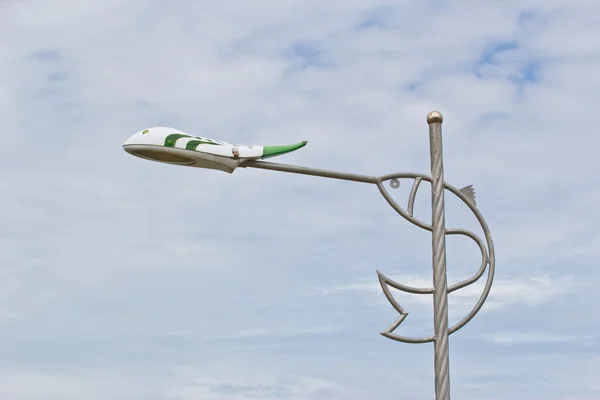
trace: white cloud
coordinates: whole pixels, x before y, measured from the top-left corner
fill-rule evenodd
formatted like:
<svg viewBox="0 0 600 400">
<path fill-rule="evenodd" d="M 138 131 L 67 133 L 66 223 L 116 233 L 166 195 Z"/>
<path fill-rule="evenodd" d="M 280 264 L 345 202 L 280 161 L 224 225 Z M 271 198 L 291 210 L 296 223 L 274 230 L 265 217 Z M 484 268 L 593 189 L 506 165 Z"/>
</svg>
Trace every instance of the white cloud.
<svg viewBox="0 0 600 400">
<path fill-rule="evenodd" d="M 152 392 L 157 386 L 148 381 L 146 388 L 132 384 L 131 380 L 125 379 L 117 373 L 112 371 L 82 370 L 73 369 L 69 371 L 57 371 L 51 372 L 31 370 L 0 371 L 0 395 L 5 398 L 22 399 L 74 400 L 84 397 L 91 400 L 108 398 L 130 397 L 144 395 L 149 399 L 157 399 L 156 394 Z M 139 371 L 128 371 L 134 374 Z"/>
<path fill-rule="evenodd" d="M 495 344 L 505 345 L 518 344 L 534 344 L 557 343 L 561 343 L 573 341 L 589 341 L 595 339 L 595 336 L 587 337 L 582 337 L 579 335 L 556 334 L 544 332 L 537 332 L 533 333 L 514 331 L 516 332 L 503 332 L 493 333 L 480 338 Z"/>
<path fill-rule="evenodd" d="M 177 384 L 167 392 L 167 398 L 182 400 L 202 398 L 214 400 L 222 400 L 242 398 L 249 398 L 280 399 L 284 398 L 295 399 L 317 399 L 323 396 L 341 396 L 350 394 L 348 390 L 334 383 L 322 379 L 306 376 L 289 375 L 273 372 L 270 376 L 258 373 L 250 373 L 244 378 L 230 379 L 207 378 L 197 379 L 193 370 L 182 374 L 181 383 Z"/>
<path fill-rule="evenodd" d="M 473 385 L 461 355 L 453 353 L 453 393 L 466 398 L 562 399 L 600 395 L 592 373 L 598 360 L 577 364 L 576 344 L 562 334 L 536 334 L 549 316 L 545 306 L 559 307 L 565 324 L 578 326 L 582 337 L 591 337 L 600 328 L 600 318 L 588 309 L 598 302 L 597 287 L 598 161 L 593 117 L 598 103 L 598 2 L 590 0 L 567 1 L 439 2 L 376 0 L 215 2 L 150 2 L 115 0 L 96 3 L 28 0 L 0 2 L 0 164 L 3 174 L 0 183 L 0 345 L 2 397 L 28 400 L 61 398 L 242 399 L 250 396 L 307 399 L 340 398 L 387 398 L 397 392 L 400 375 L 416 400 L 431 397 L 430 346 L 400 346 L 392 353 L 374 328 L 393 312 L 382 295 L 373 270 L 377 267 L 403 283 L 430 286 L 429 262 L 429 240 L 392 213 L 374 187 L 256 170 L 238 170 L 232 175 L 148 163 L 125 154 L 120 145 L 130 134 L 151 125 L 165 125 L 233 142 L 274 144 L 308 140 L 308 146 L 280 161 L 375 175 L 395 171 L 429 172 L 426 114 L 434 108 L 443 112 L 446 179 L 455 186 L 475 184 L 478 204 L 491 228 L 497 251 L 497 278 L 482 312 L 488 341 L 475 341 L 482 351 L 467 364 L 490 373 Z M 502 343 L 503 355 L 514 356 L 513 344 L 538 342 L 553 357 L 560 342 L 562 365 L 581 365 L 561 372 L 541 359 L 504 366 L 489 355 Z M 469 272 L 471 251 L 449 241 L 449 271 L 452 277 Z M 480 284 L 451 294 L 451 313 L 468 311 L 481 293 Z M 432 308 L 430 296 L 407 296 L 410 307 Z M 539 383 L 537 392 L 528 392 L 520 376 Z M 448 218 L 456 225 L 463 212 L 450 206 Z M 416 208 L 425 216 L 430 202 L 425 196 Z M 527 357 L 534 351 L 520 346 L 517 353 Z M 172 372 L 189 363 L 188 372 Z M 157 371 L 139 366 L 157 364 Z"/>
<path fill-rule="evenodd" d="M 336 332 L 336 328 L 329 326 L 310 326 L 306 327 L 285 327 L 281 329 L 273 328 L 275 329 L 251 329 L 241 330 L 230 335 L 234 338 L 272 337 L 291 337 L 309 335 L 316 335 L 331 334 Z"/>
<path fill-rule="evenodd" d="M 522 306 L 538 306 L 560 296 L 571 292 L 582 287 L 575 283 L 572 276 L 553 277 L 547 276 L 525 277 L 514 279 L 495 279 L 492 285 L 492 290 L 481 312 L 496 310 L 517 305 Z M 478 283 L 456 291 L 450 294 L 450 300 L 454 307 L 458 307 L 457 312 L 468 311 L 473 307 L 481 295 L 486 275 L 484 275 Z M 365 282 L 310 290 L 305 294 L 312 295 L 332 295 L 345 292 L 373 292 L 379 294 L 383 291 L 377 279 L 371 279 L 372 282 L 366 283 Z M 410 286 L 423 288 L 432 287 L 431 279 L 417 276 L 406 275 L 389 278 L 395 281 Z M 431 305 L 431 296 L 425 295 L 411 295 L 407 301 Z M 401 293 L 392 288 L 392 294 Z"/>
</svg>

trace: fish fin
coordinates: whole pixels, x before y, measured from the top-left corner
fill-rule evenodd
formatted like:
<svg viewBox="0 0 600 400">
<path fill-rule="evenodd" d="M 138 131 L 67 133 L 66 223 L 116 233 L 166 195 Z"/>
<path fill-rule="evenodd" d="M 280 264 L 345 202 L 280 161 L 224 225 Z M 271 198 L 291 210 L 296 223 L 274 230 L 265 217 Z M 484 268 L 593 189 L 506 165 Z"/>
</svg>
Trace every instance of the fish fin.
<svg viewBox="0 0 600 400">
<path fill-rule="evenodd" d="M 299 143 L 290 145 L 276 146 L 263 146 L 263 154 L 261 159 L 265 159 L 285 154 L 299 149 L 303 147 L 307 144 L 307 140 Z"/>
<path fill-rule="evenodd" d="M 463 194 L 467 199 L 473 206 L 476 206 L 475 191 L 472 184 L 464 187 L 459 190 L 461 194 Z"/>
</svg>

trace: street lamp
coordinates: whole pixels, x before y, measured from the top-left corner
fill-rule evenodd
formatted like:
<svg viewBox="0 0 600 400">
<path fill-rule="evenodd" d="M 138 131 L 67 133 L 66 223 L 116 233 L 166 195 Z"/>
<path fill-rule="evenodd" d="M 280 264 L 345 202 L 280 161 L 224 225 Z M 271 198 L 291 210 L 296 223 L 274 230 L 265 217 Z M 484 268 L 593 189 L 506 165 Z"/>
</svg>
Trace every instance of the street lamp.
<svg viewBox="0 0 600 400">
<path fill-rule="evenodd" d="M 239 146 L 203 137 L 193 136 L 171 128 L 161 127 L 148 129 L 134 134 L 123 145 L 124 150 L 133 155 L 154 161 L 178 165 L 219 170 L 232 174 L 236 168 L 255 168 L 372 184 L 376 185 L 388 204 L 405 219 L 415 225 L 432 233 L 432 253 L 433 287 L 429 288 L 412 287 L 393 281 L 377 270 L 378 278 L 385 296 L 400 316 L 381 334 L 386 337 L 404 343 L 434 343 L 434 360 L 436 400 L 450 400 L 449 348 L 448 336 L 467 324 L 482 307 L 491 289 L 495 268 L 495 257 L 492 237 L 486 222 L 476 206 L 474 191 L 471 185 L 458 189 L 444 181 L 441 126 L 443 121 L 442 114 L 433 110 L 427 116 L 430 142 L 431 176 L 415 173 L 395 173 L 377 177 L 261 161 L 297 150 L 305 146 L 307 142 L 281 146 Z M 391 293 L 390 287 L 411 294 L 433 294 L 434 332 L 432 336 L 417 338 L 398 335 L 394 332 L 409 314 L 395 299 Z M 481 251 L 481 264 L 474 276 L 448 287 L 446 269 L 446 235 L 461 235 L 472 239 Z M 487 270 L 488 274 L 482 294 L 472 310 L 460 321 L 452 327 L 448 327 L 448 294 L 478 281 Z M 451 192 L 466 204 L 476 217 L 485 235 L 485 241 L 471 231 L 460 229 L 446 229 L 445 224 L 445 190 Z M 414 217 L 413 210 L 417 192 L 422 181 L 431 182 L 432 223 L 428 224 Z M 400 186 L 399 179 L 413 179 L 406 211 L 396 203 L 383 184 L 387 181 L 394 190 Z"/>
</svg>

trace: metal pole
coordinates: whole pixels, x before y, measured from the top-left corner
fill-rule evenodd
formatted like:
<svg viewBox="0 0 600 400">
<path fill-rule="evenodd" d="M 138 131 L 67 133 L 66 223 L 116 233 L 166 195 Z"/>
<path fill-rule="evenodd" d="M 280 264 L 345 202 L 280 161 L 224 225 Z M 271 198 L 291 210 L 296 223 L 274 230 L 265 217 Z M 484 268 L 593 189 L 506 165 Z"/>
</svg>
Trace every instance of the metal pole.
<svg viewBox="0 0 600 400">
<path fill-rule="evenodd" d="M 278 163 L 253 160 L 248 160 L 241 162 L 239 166 L 245 168 L 255 168 L 269 170 L 306 175 L 350 181 L 365 183 L 375 184 L 380 180 L 376 177 L 328 170 L 291 165 Z"/>
<path fill-rule="evenodd" d="M 436 400 L 450 400 L 449 346 L 448 319 L 448 295 L 447 290 L 445 226 L 444 184 L 442 138 L 441 126 L 444 118 L 440 112 L 432 111 L 427 115 L 427 122 L 429 126 L 432 184 L 432 256 L 434 289 L 433 298 L 434 324 L 434 352 L 435 386 Z"/>
</svg>

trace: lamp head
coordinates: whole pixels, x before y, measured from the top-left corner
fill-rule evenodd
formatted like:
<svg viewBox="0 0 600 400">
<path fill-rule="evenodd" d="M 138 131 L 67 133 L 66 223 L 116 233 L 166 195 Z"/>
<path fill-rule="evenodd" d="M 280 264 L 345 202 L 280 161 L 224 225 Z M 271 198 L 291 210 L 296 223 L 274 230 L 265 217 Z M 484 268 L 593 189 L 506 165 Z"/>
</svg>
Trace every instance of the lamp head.
<svg viewBox="0 0 600 400">
<path fill-rule="evenodd" d="M 141 158 L 163 163 L 193 167 L 219 170 L 231 173 L 245 160 L 256 160 L 268 158 L 284 154 L 298 149 L 306 145 L 306 141 L 292 145 L 276 146 L 258 146 L 236 145 L 204 137 L 194 136 L 172 128 L 164 127 L 154 127 L 135 133 L 123 143 L 124 150 L 130 154 Z"/>
</svg>

